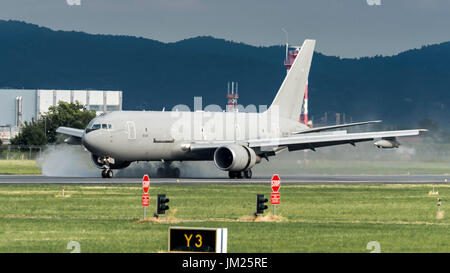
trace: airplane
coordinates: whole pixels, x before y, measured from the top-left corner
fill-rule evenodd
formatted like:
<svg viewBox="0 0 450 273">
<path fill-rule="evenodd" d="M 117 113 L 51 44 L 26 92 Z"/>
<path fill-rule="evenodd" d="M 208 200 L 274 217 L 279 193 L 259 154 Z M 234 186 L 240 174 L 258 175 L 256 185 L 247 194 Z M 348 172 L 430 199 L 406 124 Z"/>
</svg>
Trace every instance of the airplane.
<svg viewBox="0 0 450 273">
<path fill-rule="evenodd" d="M 213 161 L 218 169 L 228 173 L 229 178 L 251 178 L 253 167 L 264 159 L 275 156 L 284 151 L 315 150 L 322 147 L 347 144 L 355 146 L 356 143 L 377 140 L 374 144 L 380 148 L 398 148 L 397 137 L 418 135 L 427 129 L 349 133 L 345 130 L 334 130 L 342 128 L 381 122 L 377 120 L 312 128 L 298 122 L 316 41 L 307 38 L 303 44 L 292 66 L 281 85 L 270 107 L 264 111 L 254 113 L 234 111 L 119 111 L 106 113 L 92 119 L 85 130 L 65 127 L 59 127 L 56 132 L 67 135 L 66 143 L 82 145 L 91 153 L 94 164 L 101 169 L 102 178 L 113 178 L 113 169 L 127 168 L 134 161 L 160 161 L 164 163 L 157 171 L 157 176 L 180 177 L 180 170 L 171 166 L 172 161 Z"/>
</svg>

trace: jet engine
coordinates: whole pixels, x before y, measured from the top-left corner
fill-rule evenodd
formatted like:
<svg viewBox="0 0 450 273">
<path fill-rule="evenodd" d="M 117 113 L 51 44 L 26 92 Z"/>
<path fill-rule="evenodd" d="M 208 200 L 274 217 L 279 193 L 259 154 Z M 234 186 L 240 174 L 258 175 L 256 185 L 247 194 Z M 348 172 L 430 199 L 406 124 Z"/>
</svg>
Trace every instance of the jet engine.
<svg viewBox="0 0 450 273">
<path fill-rule="evenodd" d="M 238 171 L 243 171 L 251 169 L 255 164 L 260 162 L 260 157 L 256 155 L 253 149 L 248 147 L 235 144 L 230 145 L 222 146 L 216 149 L 214 155 L 214 162 L 217 168 L 223 171 L 231 171 L 229 172 Z"/>
<path fill-rule="evenodd" d="M 95 166 L 101 169 L 106 165 L 108 165 L 110 169 L 122 169 L 128 167 L 131 163 L 132 162 L 123 161 L 119 161 L 114 159 L 110 157 L 105 157 L 99 156 L 92 154 L 91 157 L 92 161 L 94 162 Z"/>
<path fill-rule="evenodd" d="M 388 149 L 393 148 L 397 148 L 401 145 L 400 144 L 395 138 L 388 138 L 390 139 L 385 138 L 387 139 L 382 139 L 378 141 L 377 141 L 373 144 L 379 148 L 386 148 Z"/>
<path fill-rule="evenodd" d="M 82 142 L 81 138 L 75 137 L 73 136 L 71 136 L 67 138 L 63 141 L 67 144 L 72 145 L 81 145 L 82 143 Z"/>
</svg>

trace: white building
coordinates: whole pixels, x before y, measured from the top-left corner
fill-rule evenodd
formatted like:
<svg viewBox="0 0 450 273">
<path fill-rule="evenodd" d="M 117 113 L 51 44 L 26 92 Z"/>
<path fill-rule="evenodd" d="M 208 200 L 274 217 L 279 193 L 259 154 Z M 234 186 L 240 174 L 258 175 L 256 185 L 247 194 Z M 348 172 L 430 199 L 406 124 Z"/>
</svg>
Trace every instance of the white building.
<svg viewBox="0 0 450 273">
<path fill-rule="evenodd" d="M 18 89 L 0 89 L 0 138 L 6 142 L 18 132 L 18 129 L 24 121 L 38 120 L 43 113 L 48 112 L 49 107 L 58 105 L 58 101 L 71 102 L 78 102 L 85 106 L 88 110 L 94 110 L 98 115 L 104 112 L 117 111 L 122 111 L 122 91 L 77 90 L 50 90 L 34 89 L 30 90 Z"/>
</svg>

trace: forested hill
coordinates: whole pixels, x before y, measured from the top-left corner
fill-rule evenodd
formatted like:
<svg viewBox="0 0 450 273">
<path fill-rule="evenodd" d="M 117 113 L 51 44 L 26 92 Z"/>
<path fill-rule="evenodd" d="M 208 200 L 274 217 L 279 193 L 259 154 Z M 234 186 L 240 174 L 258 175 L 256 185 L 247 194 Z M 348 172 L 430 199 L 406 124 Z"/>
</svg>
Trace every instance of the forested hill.
<svg viewBox="0 0 450 273">
<path fill-rule="evenodd" d="M 284 46 L 258 47 L 211 37 L 197 37 L 173 43 L 164 43 L 154 40 L 129 36 L 93 35 L 79 32 L 56 31 L 23 22 L 0 20 L 0 88 L 85 89 L 124 90 L 124 109 L 169 109 L 178 103 L 193 107 L 193 96 L 202 96 L 204 105 L 211 104 L 226 105 L 227 81 L 238 81 L 240 94 L 239 103 L 244 104 L 266 105 L 271 103 L 285 75 L 283 64 L 285 51 Z M 438 121 L 440 126 L 450 127 L 450 42 L 407 51 L 394 56 L 347 59 L 315 53 L 309 79 L 310 93 L 310 112 L 316 122 L 320 122 L 324 112 L 328 112 L 328 123 L 334 122 L 334 112 L 345 113 L 348 120 L 382 119 L 386 122 L 411 126 L 417 125 L 417 121 L 427 117 Z"/>
</svg>

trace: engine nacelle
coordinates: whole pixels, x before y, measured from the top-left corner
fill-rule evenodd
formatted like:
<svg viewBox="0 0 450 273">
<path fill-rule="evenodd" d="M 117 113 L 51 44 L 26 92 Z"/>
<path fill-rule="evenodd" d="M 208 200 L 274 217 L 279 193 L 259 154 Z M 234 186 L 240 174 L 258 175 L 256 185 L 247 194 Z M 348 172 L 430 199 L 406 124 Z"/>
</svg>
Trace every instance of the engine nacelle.
<svg viewBox="0 0 450 273">
<path fill-rule="evenodd" d="M 67 144 L 72 145 L 81 145 L 82 143 L 82 142 L 81 138 L 71 136 L 67 138 L 63 141 Z"/>
<path fill-rule="evenodd" d="M 92 161 L 94 162 L 95 166 L 101 169 L 102 168 L 106 165 L 109 165 L 110 169 L 120 169 L 128 167 L 131 163 L 132 162 L 123 161 L 119 161 L 114 159 L 110 157 L 103 157 L 92 154 L 91 157 Z"/>
<path fill-rule="evenodd" d="M 394 139 L 382 139 L 376 142 L 373 144 L 379 148 L 384 148 L 388 149 L 393 148 L 398 148 L 400 144 Z"/>
<path fill-rule="evenodd" d="M 218 147 L 214 154 L 214 162 L 217 168 L 224 171 L 243 171 L 252 168 L 255 164 L 260 162 L 260 158 L 256 154 L 253 149 L 248 147 L 235 144 Z"/>
</svg>

